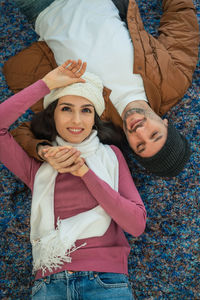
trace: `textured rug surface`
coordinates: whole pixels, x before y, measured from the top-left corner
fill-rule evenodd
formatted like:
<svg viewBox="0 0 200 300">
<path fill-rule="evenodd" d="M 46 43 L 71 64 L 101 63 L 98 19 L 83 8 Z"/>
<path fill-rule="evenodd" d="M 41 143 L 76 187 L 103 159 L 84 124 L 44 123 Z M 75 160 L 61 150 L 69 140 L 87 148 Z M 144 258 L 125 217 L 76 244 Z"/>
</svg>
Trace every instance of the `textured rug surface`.
<svg viewBox="0 0 200 300">
<path fill-rule="evenodd" d="M 134 160 L 130 152 L 126 153 L 131 172 L 146 207 L 148 215 L 147 226 L 144 234 L 138 238 L 127 235 L 130 244 L 132 248 L 129 260 L 129 273 L 135 299 L 200 299 L 200 290 L 198 278 L 199 270 L 198 266 L 199 252 L 199 231 L 198 204 L 200 196 L 199 171 L 200 120 L 199 116 L 200 106 L 199 101 L 200 87 L 199 76 L 199 63 L 193 77 L 193 83 L 183 98 L 166 116 L 186 135 L 191 144 L 193 153 L 184 171 L 177 177 L 169 180 L 165 180 L 146 174 Z M 0 299 L 30 299 L 30 288 L 32 279 L 31 270 L 31 247 L 29 241 L 29 224 L 31 197 L 29 189 L 13 175 L 0 163 L 0 292 Z M 1 15 L 0 24 L 0 75 L 1 79 L 0 88 L 0 102 L 2 102 L 12 94 L 6 84 L 2 71 L 3 64 L 7 59 L 37 40 L 37 36 L 25 17 L 21 14 L 12 1 L 0 0 L 0 11 Z M 138 0 L 140 11 L 147 31 L 156 36 L 161 12 L 161 0 L 148 1 L 144 0 Z M 31 119 L 32 113 L 29 109 L 14 125 L 16 127 L 20 122 Z M 196 0 L 195 3 L 199 14 L 199 7 Z"/>
</svg>

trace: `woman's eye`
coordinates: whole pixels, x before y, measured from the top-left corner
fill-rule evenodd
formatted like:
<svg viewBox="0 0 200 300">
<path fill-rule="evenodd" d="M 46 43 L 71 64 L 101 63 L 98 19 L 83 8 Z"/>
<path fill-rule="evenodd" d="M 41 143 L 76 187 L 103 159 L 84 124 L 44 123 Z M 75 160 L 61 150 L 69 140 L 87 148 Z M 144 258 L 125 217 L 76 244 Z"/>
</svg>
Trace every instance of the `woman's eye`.
<svg viewBox="0 0 200 300">
<path fill-rule="evenodd" d="M 87 108 L 83 108 L 82 111 L 82 112 L 91 113 L 92 112 L 91 109 Z"/>
<path fill-rule="evenodd" d="M 66 106 L 62 108 L 62 111 L 70 111 L 71 109 L 72 108 Z"/>
</svg>

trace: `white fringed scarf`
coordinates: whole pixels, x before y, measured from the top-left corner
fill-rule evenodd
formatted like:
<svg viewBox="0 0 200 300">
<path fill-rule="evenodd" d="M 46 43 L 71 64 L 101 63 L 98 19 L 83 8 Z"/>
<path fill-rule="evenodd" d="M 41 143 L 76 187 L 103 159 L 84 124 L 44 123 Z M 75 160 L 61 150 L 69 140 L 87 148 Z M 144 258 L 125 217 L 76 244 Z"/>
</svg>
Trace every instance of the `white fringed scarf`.
<svg viewBox="0 0 200 300">
<path fill-rule="evenodd" d="M 33 272 L 41 269 L 43 273 L 47 270 L 52 271 L 52 268 L 58 268 L 65 262 L 71 262 L 70 253 L 86 244 L 85 242 L 77 248 L 74 242 L 79 239 L 101 236 L 106 232 L 110 224 L 111 220 L 110 216 L 99 205 L 90 210 L 66 219 L 57 221 L 57 227 L 55 230 L 54 207 L 54 194 L 55 182 L 58 172 L 51 167 L 48 163 L 44 162 L 36 173 L 34 184 L 31 214 L 31 237 L 33 260 Z M 90 136 L 80 144 L 69 144 L 59 137 L 56 138 L 56 144 L 60 146 L 71 146 L 77 149 L 81 152 L 81 156 L 85 159 L 88 166 L 95 174 L 107 183 L 118 192 L 118 160 L 113 150 L 107 145 L 103 145 L 99 140 L 97 136 L 97 131 L 93 130 Z"/>
</svg>

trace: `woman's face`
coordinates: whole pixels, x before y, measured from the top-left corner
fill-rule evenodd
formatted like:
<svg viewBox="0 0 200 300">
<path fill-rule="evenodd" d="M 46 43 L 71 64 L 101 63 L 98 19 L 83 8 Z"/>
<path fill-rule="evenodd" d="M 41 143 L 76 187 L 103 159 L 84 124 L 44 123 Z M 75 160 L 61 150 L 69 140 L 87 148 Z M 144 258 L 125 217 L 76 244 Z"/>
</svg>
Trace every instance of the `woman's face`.
<svg viewBox="0 0 200 300">
<path fill-rule="evenodd" d="M 54 117 L 56 129 L 60 137 L 61 137 L 66 141 L 72 143 L 80 143 L 86 139 L 90 135 L 92 128 L 94 124 L 95 110 L 93 105 L 90 101 L 83 97 L 79 96 L 72 95 L 68 95 L 60 98 L 55 109 L 54 113 Z"/>
</svg>

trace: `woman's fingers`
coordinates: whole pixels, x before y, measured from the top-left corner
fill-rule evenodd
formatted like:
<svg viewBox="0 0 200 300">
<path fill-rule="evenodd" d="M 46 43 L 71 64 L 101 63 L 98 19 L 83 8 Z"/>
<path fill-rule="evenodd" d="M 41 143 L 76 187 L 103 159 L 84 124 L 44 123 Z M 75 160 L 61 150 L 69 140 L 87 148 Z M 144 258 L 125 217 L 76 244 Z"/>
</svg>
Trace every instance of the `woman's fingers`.
<svg viewBox="0 0 200 300">
<path fill-rule="evenodd" d="M 71 70 L 69 71 L 75 72 L 73 71 L 77 66 L 78 62 L 77 62 L 74 60 L 72 60 L 70 64 L 71 65 L 66 66 L 66 69 Z"/>
<path fill-rule="evenodd" d="M 83 62 L 79 59 L 76 63 L 72 64 L 72 68 L 71 71 L 75 73 L 81 68 L 82 63 Z"/>
<path fill-rule="evenodd" d="M 72 165 L 68 167 L 63 167 L 56 170 L 60 173 L 70 173 L 74 172 L 78 170 L 83 166 L 84 162 L 84 160 L 78 160 L 77 162 Z"/>
<path fill-rule="evenodd" d="M 52 147 L 52 148 L 49 152 L 45 151 L 46 152 L 45 157 L 53 157 L 59 162 L 64 161 L 64 160 L 69 158 L 70 157 L 74 154 L 78 152 L 80 156 L 80 152 L 77 149 L 70 147 L 71 148 L 67 147 Z"/>
<path fill-rule="evenodd" d="M 68 59 L 68 60 L 64 62 L 61 66 L 61 67 L 65 68 L 68 67 L 69 69 L 73 61 L 70 59 Z"/>
<path fill-rule="evenodd" d="M 84 61 L 81 67 L 77 73 L 76 74 L 77 77 L 81 77 L 85 72 L 86 71 L 87 63 L 85 62 Z"/>
<path fill-rule="evenodd" d="M 57 164 L 61 163 L 65 163 L 66 165 L 67 166 L 68 166 L 74 163 L 79 156 L 80 158 L 80 154 L 82 154 L 78 151 L 73 149 L 67 152 L 65 150 L 58 154 L 62 154 L 58 156 L 60 157 L 56 157 L 56 162 Z"/>
<path fill-rule="evenodd" d="M 86 62 L 82 62 L 82 60 L 80 59 L 76 60 L 78 61 L 74 60 L 67 60 L 63 65 L 62 63 L 62 67 L 72 72 L 73 72 L 76 77 L 81 77 L 84 73 L 86 69 L 87 65 Z"/>
<path fill-rule="evenodd" d="M 64 67 L 62 68 L 67 69 L 71 71 L 80 64 L 80 60 L 76 61 L 77 60 L 68 60 L 62 64 L 61 67 Z M 82 64 L 82 61 L 81 62 Z M 80 69 L 80 66 L 79 67 Z"/>
<path fill-rule="evenodd" d="M 56 147 L 52 147 L 48 149 L 45 149 L 45 152 L 47 152 L 44 156 L 47 162 L 55 169 L 59 172 L 62 170 L 61 173 L 77 171 L 75 170 L 79 169 L 83 164 L 85 160 L 80 157 L 81 152 L 76 149 L 71 147 L 65 147 L 58 146 Z"/>
<path fill-rule="evenodd" d="M 51 147 L 47 149 L 43 149 L 44 156 L 45 158 L 52 157 L 53 157 L 60 151 L 58 147 Z"/>
</svg>

